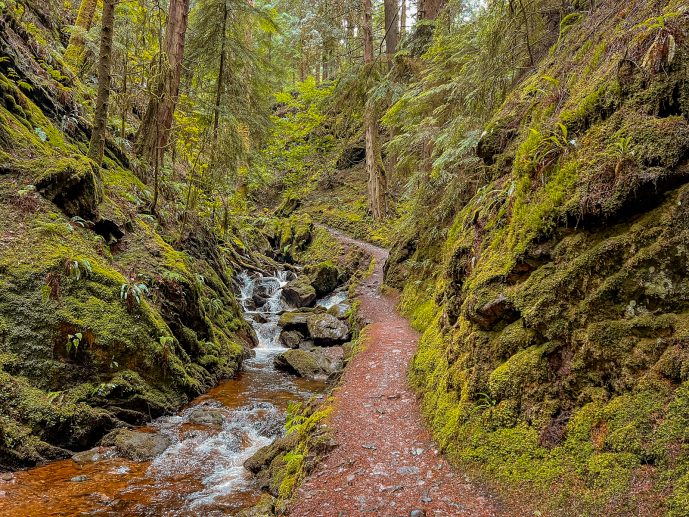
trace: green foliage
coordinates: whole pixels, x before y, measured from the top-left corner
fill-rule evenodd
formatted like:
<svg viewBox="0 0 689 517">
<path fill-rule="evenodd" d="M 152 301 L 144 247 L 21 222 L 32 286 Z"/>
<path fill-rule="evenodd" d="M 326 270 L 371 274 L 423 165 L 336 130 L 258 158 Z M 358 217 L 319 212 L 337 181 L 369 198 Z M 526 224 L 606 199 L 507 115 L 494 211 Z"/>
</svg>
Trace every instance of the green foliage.
<svg viewBox="0 0 689 517">
<path fill-rule="evenodd" d="M 67 352 L 70 353 L 73 351 L 76 355 L 77 354 L 82 344 L 83 336 L 82 332 L 79 332 L 73 335 L 72 334 L 68 335 L 67 341 L 65 347 Z"/>
<path fill-rule="evenodd" d="M 68 259 L 65 263 L 65 271 L 68 278 L 77 281 L 81 280 L 82 278 L 87 279 L 91 274 L 93 270 L 91 263 L 88 259 Z"/>
<path fill-rule="evenodd" d="M 144 283 L 132 281 L 131 282 L 123 283 L 120 288 L 120 298 L 125 302 L 127 309 L 131 312 L 135 305 L 140 305 L 145 296 L 146 296 L 150 293 L 148 286 Z"/>
<path fill-rule="evenodd" d="M 315 407 L 312 402 L 305 406 L 299 403 L 290 403 L 288 406 L 285 426 L 287 434 L 294 434 L 298 436 L 297 444 L 282 457 L 282 468 L 276 473 L 277 477 L 272 481 L 278 488 L 279 497 L 275 507 L 283 507 L 287 505 L 291 498 L 295 489 L 308 473 L 307 468 L 306 457 L 317 455 L 323 447 L 323 443 L 328 440 L 328 432 L 324 431 L 322 423 L 332 411 L 332 398 L 328 398 L 322 405 Z M 313 468 L 314 461 L 310 461 L 310 467 Z"/>
<path fill-rule="evenodd" d="M 46 142 L 48 139 L 48 137 L 46 133 L 43 129 L 39 127 L 35 127 L 34 130 L 35 134 L 39 137 L 42 142 Z"/>
<path fill-rule="evenodd" d="M 259 159 L 258 181 L 262 182 L 271 179 L 285 186 L 285 197 L 293 196 L 302 197 L 314 187 L 314 183 L 327 171 L 333 167 L 335 157 L 330 155 L 334 145 L 333 136 L 323 127 L 328 119 L 324 111 L 325 105 L 333 93 L 333 86 L 318 86 L 313 78 L 308 78 L 305 82 L 296 84 L 296 91 L 279 92 L 274 98 L 282 114 L 272 117 L 273 129 L 268 145 L 262 152 Z"/>
</svg>

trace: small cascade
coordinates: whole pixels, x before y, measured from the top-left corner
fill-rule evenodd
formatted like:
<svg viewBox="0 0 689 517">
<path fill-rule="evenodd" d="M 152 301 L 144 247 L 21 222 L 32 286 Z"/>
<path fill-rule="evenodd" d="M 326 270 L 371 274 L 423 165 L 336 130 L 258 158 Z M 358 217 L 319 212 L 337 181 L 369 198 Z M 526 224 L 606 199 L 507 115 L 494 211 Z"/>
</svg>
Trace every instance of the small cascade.
<svg viewBox="0 0 689 517">
<path fill-rule="evenodd" d="M 342 304 L 347 298 L 347 293 L 343 290 L 339 290 L 341 291 L 336 291 L 326 296 L 318 301 L 317 305 L 329 309 L 336 305 Z"/>
<path fill-rule="evenodd" d="M 279 342 L 279 332 L 278 321 L 280 313 L 287 308 L 282 299 L 282 287 L 287 283 L 288 271 L 278 271 L 275 276 L 258 275 L 254 278 L 250 277 L 245 271 L 238 276 L 241 296 L 240 301 L 250 323 L 254 329 L 258 338 L 258 344 L 254 350 L 255 356 L 253 360 L 247 361 L 247 366 L 254 367 L 260 366 L 272 367 L 272 357 L 286 349 Z"/>
</svg>

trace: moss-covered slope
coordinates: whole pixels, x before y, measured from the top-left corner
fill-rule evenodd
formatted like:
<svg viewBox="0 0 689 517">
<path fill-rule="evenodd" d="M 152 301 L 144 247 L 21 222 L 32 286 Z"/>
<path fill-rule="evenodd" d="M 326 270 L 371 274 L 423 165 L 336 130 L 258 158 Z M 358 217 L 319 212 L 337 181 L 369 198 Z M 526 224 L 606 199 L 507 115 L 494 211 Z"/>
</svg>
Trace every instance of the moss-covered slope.
<svg viewBox="0 0 689 517">
<path fill-rule="evenodd" d="M 0 60 L 0 469 L 30 465 L 92 446 L 108 430 L 123 423 L 136 424 L 179 406 L 222 379 L 235 373 L 253 338 L 233 294 L 231 260 L 216 237 L 195 224 L 192 232 L 181 236 L 147 213 L 152 193 L 128 168 L 124 155 L 110 143 L 101 171 L 85 157 L 88 128 L 74 102 L 86 93 L 59 61 L 60 29 L 46 26 L 47 21 L 57 24 L 60 18 L 41 2 L 31 7 L 11 2 L 3 5 L 0 39 L 4 54 Z"/>
<path fill-rule="evenodd" d="M 533 508 L 569 515 L 607 514 L 689 514 L 688 356 L 689 304 L 689 255 L 685 246 L 689 235 L 689 122 L 689 48 L 686 31 L 689 15 L 680 2 L 600 2 L 591 14 L 579 12 L 564 19 L 559 39 L 532 74 L 522 80 L 487 127 L 477 148 L 490 180 L 459 212 L 443 244 L 421 220 L 395 247 L 386 273 L 390 284 L 404 285 L 403 306 L 424 334 L 409 375 L 422 396 L 424 411 L 440 444 L 451 457 L 509 489 L 531 488 L 545 495 Z"/>
</svg>

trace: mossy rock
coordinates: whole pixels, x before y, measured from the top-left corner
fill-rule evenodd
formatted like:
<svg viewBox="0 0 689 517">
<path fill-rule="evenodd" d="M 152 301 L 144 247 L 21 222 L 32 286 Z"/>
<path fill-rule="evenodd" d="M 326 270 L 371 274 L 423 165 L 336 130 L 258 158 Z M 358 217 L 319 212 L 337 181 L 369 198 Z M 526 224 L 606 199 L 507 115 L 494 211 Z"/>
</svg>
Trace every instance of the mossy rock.
<svg viewBox="0 0 689 517">
<path fill-rule="evenodd" d="M 139 462 L 151 460 L 163 453 L 172 443 L 171 438 L 159 433 L 141 432 L 128 429 L 117 429 L 104 437 L 101 441 L 100 445 L 114 447 L 119 455 L 128 459 Z"/>
<path fill-rule="evenodd" d="M 301 277 L 289 282 L 282 288 L 282 299 L 294 308 L 310 307 L 314 305 L 317 298 L 317 294 L 316 290 L 307 277 Z"/>
<path fill-rule="evenodd" d="M 98 205 L 103 199 L 102 185 L 93 162 L 87 158 L 77 155 L 67 158 L 53 160 L 45 163 L 46 169 L 33 181 L 37 189 L 44 197 L 62 209 L 68 217 L 79 216 L 86 218 L 93 218 L 97 212 Z"/>
<path fill-rule="evenodd" d="M 307 322 L 308 336 L 313 339 L 316 345 L 331 345 L 345 342 L 351 338 L 351 330 L 347 322 L 343 321 L 332 315 L 327 313 L 321 314 L 312 314 L 307 317 Z"/>
<path fill-rule="evenodd" d="M 299 349 L 291 349 L 276 356 L 273 361 L 275 368 L 302 377 L 313 379 L 319 378 L 328 375 L 331 371 L 330 362 L 321 354 L 315 351 L 310 351 Z"/>
<path fill-rule="evenodd" d="M 335 264 L 329 261 L 325 261 L 314 265 L 309 265 L 304 269 L 304 273 L 309 277 L 311 284 L 314 288 L 318 297 L 321 297 L 328 294 L 338 287 L 340 275 L 340 271 Z"/>
</svg>

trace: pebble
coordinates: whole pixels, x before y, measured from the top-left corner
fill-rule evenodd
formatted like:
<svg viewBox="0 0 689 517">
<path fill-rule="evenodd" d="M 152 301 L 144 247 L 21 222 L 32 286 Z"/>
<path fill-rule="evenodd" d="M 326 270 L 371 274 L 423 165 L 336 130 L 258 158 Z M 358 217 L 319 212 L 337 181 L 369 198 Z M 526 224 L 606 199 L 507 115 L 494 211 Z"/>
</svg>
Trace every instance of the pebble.
<svg viewBox="0 0 689 517">
<path fill-rule="evenodd" d="M 84 475 L 77 475 L 79 476 L 72 477 L 70 480 L 70 482 L 83 482 L 88 480 L 89 479 L 88 476 Z"/>
<path fill-rule="evenodd" d="M 418 474 L 420 470 L 418 467 L 401 467 L 397 469 L 397 473 L 402 475 L 407 474 Z"/>
<path fill-rule="evenodd" d="M 409 517 L 425 517 L 426 515 L 425 511 L 421 509 L 415 509 L 410 512 Z"/>
<path fill-rule="evenodd" d="M 13 480 L 13 476 L 14 477 L 12 473 L 7 472 L 5 473 L 0 474 L 0 479 L 3 481 L 9 481 Z"/>
<path fill-rule="evenodd" d="M 363 447 L 363 448 L 371 450 L 376 450 L 376 446 L 373 444 L 365 444 L 361 446 Z"/>
</svg>

